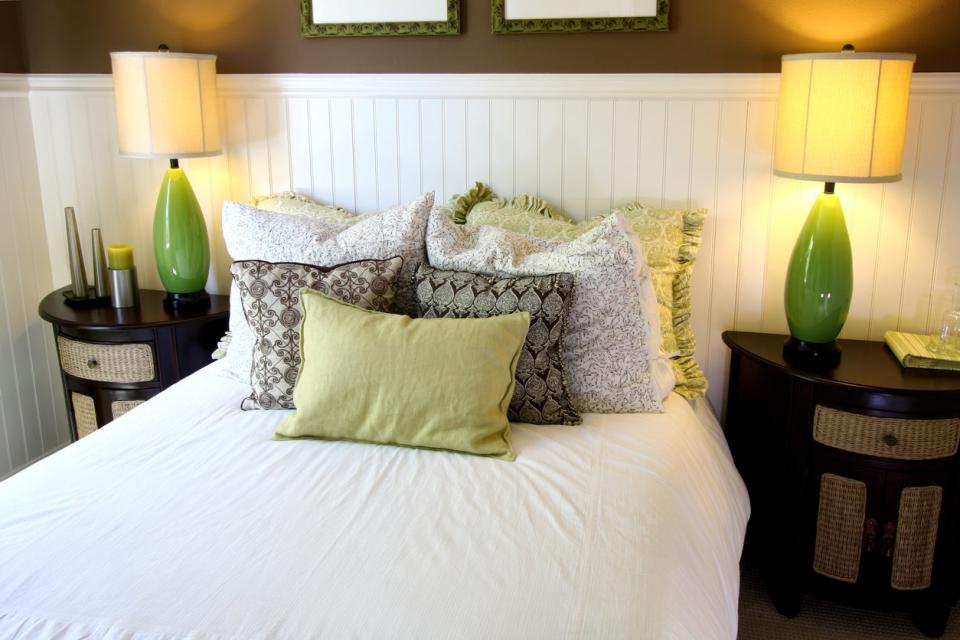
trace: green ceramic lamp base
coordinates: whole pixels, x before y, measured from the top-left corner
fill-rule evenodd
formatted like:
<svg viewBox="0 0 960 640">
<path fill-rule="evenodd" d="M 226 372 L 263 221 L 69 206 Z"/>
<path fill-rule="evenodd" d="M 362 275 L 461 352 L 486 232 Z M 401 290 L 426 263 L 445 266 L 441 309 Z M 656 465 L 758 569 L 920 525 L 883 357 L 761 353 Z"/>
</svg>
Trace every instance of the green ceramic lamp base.
<svg viewBox="0 0 960 640">
<path fill-rule="evenodd" d="M 833 183 L 828 183 L 825 192 L 818 196 L 798 237 L 789 262 L 785 291 L 785 309 L 791 337 L 784 347 L 784 357 L 794 365 L 810 367 L 833 367 L 840 361 L 840 351 L 835 341 L 847 318 L 852 297 L 853 284 L 852 251 L 839 198 L 833 191 Z"/>
<path fill-rule="evenodd" d="M 184 172 L 175 159 L 171 161 L 171 167 L 166 171 L 156 205 L 154 224 L 154 248 L 158 274 L 168 296 L 171 308 L 203 304 L 210 301 L 204 289 L 209 274 L 210 252 L 206 223 L 194 192 Z"/>
</svg>

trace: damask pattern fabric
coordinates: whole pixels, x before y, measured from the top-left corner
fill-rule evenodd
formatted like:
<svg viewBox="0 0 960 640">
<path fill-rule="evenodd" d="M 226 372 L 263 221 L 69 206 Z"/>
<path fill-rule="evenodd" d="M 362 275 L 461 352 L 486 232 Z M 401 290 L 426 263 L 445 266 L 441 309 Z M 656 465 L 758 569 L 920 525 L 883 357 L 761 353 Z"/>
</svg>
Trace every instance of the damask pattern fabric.
<svg viewBox="0 0 960 640">
<path fill-rule="evenodd" d="M 413 316 L 417 313 L 414 277 L 416 266 L 425 260 L 424 235 L 433 200 L 433 193 L 428 193 L 407 204 L 374 215 L 359 216 L 351 223 L 332 222 L 311 216 L 265 211 L 246 204 L 228 201 L 224 203 L 222 215 L 223 233 L 227 251 L 234 260 L 262 260 L 270 262 L 291 262 L 329 267 L 348 262 L 369 259 L 387 259 L 398 255 L 405 260 L 397 284 L 393 311 Z M 248 382 L 252 364 L 250 359 L 255 339 L 244 319 L 239 293 L 235 282 L 231 288 L 231 308 L 230 327 L 232 339 L 226 358 L 230 377 Z"/>
<path fill-rule="evenodd" d="M 435 211 L 430 217 L 427 233 L 427 249 L 430 265 L 439 269 L 491 273 L 506 276 L 546 275 L 566 272 L 574 275 L 574 288 L 569 309 L 564 351 L 570 394 L 574 407 L 581 412 L 616 413 L 662 411 L 662 397 L 651 373 L 650 344 L 659 341 L 643 311 L 642 286 L 649 276 L 643 257 L 622 215 L 612 215 L 588 232 L 569 242 L 545 240 L 484 225 L 458 225 L 441 211 Z"/>
<path fill-rule="evenodd" d="M 399 256 L 388 260 L 366 260 L 326 269 L 298 263 L 274 263 L 257 260 L 235 262 L 230 268 L 242 302 L 244 317 L 256 340 L 252 353 L 252 367 L 250 373 L 251 395 L 240 405 L 244 409 L 294 409 L 293 390 L 301 364 L 300 337 L 302 317 L 301 290 L 308 289 L 320 292 L 361 308 L 382 311 L 390 309 L 395 293 L 394 285 L 404 261 Z"/>
<path fill-rule="evenodd" d="M 638 202 L 611 211 L 623 215 L 630 224 L 644 249 L 659 307 L 662 351 L 670 356 L 676 379 L 676 391 L 688 399 L 705 396 L 708 381 L 695 357 L 696 341 L 691 322 L 691 280 L 707 212 L 704 208 L 689 211 L 648 207 Z M 602 222 L 609 214 L 599 215 L 578 225 L 561 216 L 543 215 L 536 210 L 505 206 L 486 185 L 477 185 L 469 193 L 477 196 L 462 202 L 452 201 L 449 207 L 460 205 L 457 209 L 459 216 L 469 225 L 489 225 L 546 239 L 571 240 L 588 232 Z"/>
<path fill-rule="evenodd" d="M 441 270 L 422 265 L 417 270 L 418 309 L 422 318 L 484 318 L 523 311 L 530 314 L 530 327 L 517 365 L 515 389 L 508 413 L 510 421 L 534 424 L 580 424 L 581 418 L 573 407 L 567 388 L 563 351 L 567 311 L 572 294 L 574 278 L 570 273 L 513 278 L 507 278 L 459 271 Z"/>
</svg>

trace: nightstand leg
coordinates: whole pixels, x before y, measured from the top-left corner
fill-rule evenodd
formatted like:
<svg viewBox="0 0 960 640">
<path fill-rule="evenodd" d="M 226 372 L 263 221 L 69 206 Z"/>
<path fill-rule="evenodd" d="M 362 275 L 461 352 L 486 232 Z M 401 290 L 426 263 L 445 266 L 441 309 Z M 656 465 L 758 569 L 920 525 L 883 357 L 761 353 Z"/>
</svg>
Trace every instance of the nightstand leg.
<svg viewBox="0 0 960 640">
<path fill-rule="evenodd" d="M 769 589 L 770 596 L 777 611 L 783 616 L 789 618 L 794 618 L 800 613 L 803 600 L 803 594 L 797 589 L 781 585 L 777 585 L 771 583 Z"/>
<path fill-rule="evenodd" d="M 938 638 L 944 635 L 950 612 L 950 607 L 941 605 L 935 605 L 931 604 L 917 609 L 913 612 L 913 621 L 918 630 L 926 636 L 932 638 Z"/>
</svg>

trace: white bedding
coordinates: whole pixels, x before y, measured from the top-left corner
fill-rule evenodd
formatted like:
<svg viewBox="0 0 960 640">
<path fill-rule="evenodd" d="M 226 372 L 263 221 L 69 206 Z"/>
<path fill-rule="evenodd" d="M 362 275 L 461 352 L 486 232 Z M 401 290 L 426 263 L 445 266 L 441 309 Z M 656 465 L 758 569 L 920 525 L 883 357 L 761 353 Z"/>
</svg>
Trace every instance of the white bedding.
<svg viewBox="0 0 960 640">
<path fill-rule="evenodd" d="M 218 374 L 220 363 L 204 369 L 101 430 L 0 483 L 0 638 L 551 638 L 736 639 L 739 560 L 749 506 L 716 421 L 672 393 L 664 414 L 586 415 L 582 427 L 514 426 L 515 463 L 456 454 L 360 444 L 311 441 L 275 442 L 269 436 L 285 412 L 239 411 L 246 387 Z"/>
</svg>

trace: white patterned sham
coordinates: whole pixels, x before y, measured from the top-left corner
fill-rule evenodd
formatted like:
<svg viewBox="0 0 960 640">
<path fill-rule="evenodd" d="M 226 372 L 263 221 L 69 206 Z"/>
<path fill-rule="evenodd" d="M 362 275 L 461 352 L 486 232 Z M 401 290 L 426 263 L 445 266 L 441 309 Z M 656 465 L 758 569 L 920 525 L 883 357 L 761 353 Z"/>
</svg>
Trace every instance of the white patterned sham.
<svg viewBox="0 0 960 640">
<path fill-rule="evenodd" d="M 563 343 L 566 330 L 566 318 L 573 287 L 574 277 L 568 273 L 523 277 L 505 277 L 468 272 L 444 270 L 422 265 L 417 270 L 417 293 L 420 318 L 483 318 L 525 311 L 530 315 L 530 325 L 517 365 L 514 394 L 507 412 L 510 421 L 534 424 L 553 424 L 578 425 L 582 419 L 573 407 L 567 387 L 563 353 Z"/>
<path fill-rule="evenodd" d="M 650 341 L 659 342 L 645 316 L 642 299 L 642 280 L 649 277 L 648 269 L 629 228 L 621 215 L 610 216 L 588 232 L 569 242 L 540 239 L 489 226 L 458 225 L 439 209 L 431 214 L 427 232 L 427 252 L 431 266 L 442 269 L 490 273 L 508 276 L 546 275 L 563 272 L 572 273 L 575 281 L 568 316 L 564 353 L 570 393 L 575 408 L 582 412 L 618 413 L 662 411 L 662 398 L 651 373 Z"/>
<path fill-rule="evenodd" d="M 234 260 L 262 260 L 270 262 L 290 262 L 328 267 L 348 262 L 369 259 L 387 259 L 399 255 L 405 261 L 397 283 L 393 311 L 416 316 L 415 268 L 425 260 L 424 235 L 433 200 L 433 192 L 422 195 L 411 202 L 374 215 L 356 217 L 357 221 L 347 224 L 327 221 L 310 216 L 265 211 L 247 204 L 225 201 L 222 212 L 223 233 L 227 251 Z M 255 339 L 244 319 L 239 293 L 235 283 L 231 286 L 230 317 L 231 343 L 226 356 L 228 376 L 238 380 L 249 381 L 252 351 Z"/>
<path fill-rule="evenodd" d="M 397 257 L 387 260 L 367 260 L 327 268 L 295 263 L 274 263 L 257 260 L 233 262 L 231 272 L 238 289 L 246 322 L 256 339 L 252 354 L 252 367 L 250 373 L 251 394 L 240 406 L 244 409 L 293 409 L 293 389 L 300 367 L 300 335 L 303 312 L 300 300 L 302 289 L 309 288 L 361 308 L 382 311 L 390 309 L 395 292 L 394 285 L 403 264 L 402 258 Z"/>
</svg>

